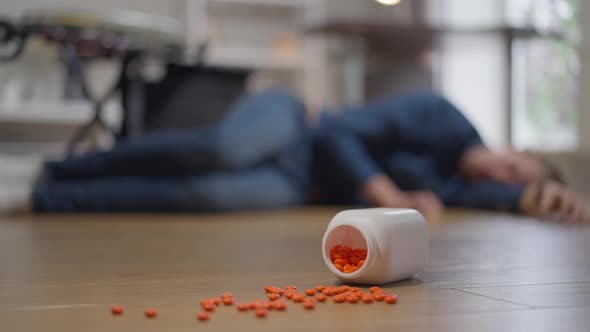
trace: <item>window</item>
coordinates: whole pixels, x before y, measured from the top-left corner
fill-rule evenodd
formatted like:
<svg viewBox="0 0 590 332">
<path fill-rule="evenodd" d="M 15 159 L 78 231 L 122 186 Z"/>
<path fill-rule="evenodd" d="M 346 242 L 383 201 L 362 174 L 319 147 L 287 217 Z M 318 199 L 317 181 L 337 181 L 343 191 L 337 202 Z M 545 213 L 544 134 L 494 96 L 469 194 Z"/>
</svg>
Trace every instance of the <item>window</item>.
<svg viewBox="0 0 590 332">
<path fill-rule="evenodd" d="M 577 148 L 577 120 L 578 112 L 576 104 L 578 91 L 578 83 L 580 68 L 577 52 L 577 40 L 578 33 L 577 18 L 580 0 L 512 0 L 506 2 L 507 17 L 510 25 L 534 30 L 538 36 L 531 38 L 517 38 L 513 40 L 512 57 L 513 64 L 512 81 L 512 103 L 511 122 L 512 144 L 521 149 L 544 150 L 571 150 Z"/>
</svg>

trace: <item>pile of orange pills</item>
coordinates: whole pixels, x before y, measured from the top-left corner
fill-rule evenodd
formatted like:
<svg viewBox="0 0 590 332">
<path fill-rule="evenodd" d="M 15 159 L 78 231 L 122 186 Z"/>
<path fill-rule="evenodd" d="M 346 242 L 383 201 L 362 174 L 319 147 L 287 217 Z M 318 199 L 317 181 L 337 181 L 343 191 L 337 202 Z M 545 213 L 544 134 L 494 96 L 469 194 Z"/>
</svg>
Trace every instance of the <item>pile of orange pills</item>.
<svg viewBox="0 0 590 332">
<path fill-rule="evenodd" d="M 296 286 L 290 285 L 283 289 L 273 286 L 268 286 L 264 287 L 268 300 L 260 299 L 249 302 L 241 302 L 236 304 L 237 311 L 242 312 L 252 312 L 256 318 L 266 318 L 271 311 L 285 311 L 288 305 L 283 299 L 290 300 L 294 303 L 300 303 L 305 310 L 315 310 L 317 303 L 325 303 L 331 297 L 333 303 L 344 303 L 355 304 L 359 303 L 370 304 L 376 302 L 383 302 L 389 304 L 393 304 L 397 303 L 397 295 L 393 294 L 387 294 L 384 290 L 377 286 L 369 288 L 367 292 L 356 287 L 346 286 L 327 286 L 319 285 L 314 288 L 310 288 L 306 289 L 302 292 L 298 292 Z M 221 294 L 219 298 L 215 297 L 203 299 L 199 302 L 202 310 L 195 315 L 198 320 L 203 322 L 208 321 L 215 310 L 222 304 L 225 306 L 232 306 L 235 302 L 233 295 L 228 292 Z M 158 314 L 158 310 L 151 308 L 147 308 L 144 313 L 147 318 L 155 318 Z M 124 310 L 122 306 L 118 305 L 111 307 L 112 315 L 121 315 Z"/>
<path fill-rule="evenodd" d="M 361 248 L 352 248 L 347 246 L 337 245 L 330 250 L 330 257 L 331 261 L 335 268 L 344 273 L 351 273 L 355 272 L 361 268 L 365 262 L 367 255 L 367 249 Z"/>
</svg>

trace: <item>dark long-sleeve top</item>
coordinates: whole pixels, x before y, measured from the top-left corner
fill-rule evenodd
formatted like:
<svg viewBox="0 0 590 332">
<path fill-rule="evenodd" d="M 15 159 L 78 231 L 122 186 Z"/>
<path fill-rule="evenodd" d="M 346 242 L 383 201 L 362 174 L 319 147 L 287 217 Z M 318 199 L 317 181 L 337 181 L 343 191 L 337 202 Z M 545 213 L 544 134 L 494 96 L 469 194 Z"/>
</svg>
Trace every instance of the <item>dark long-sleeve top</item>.
<svg viewBox="0 0 590 332">
<path fill-rule="evenodd" d="M 468 182 L 458 174 L 458 162 L 466 150 L 483 143 L 477 131 L 458 109 L 442 97 L 427 92 L 417 94 L 387 98 L 359 107 L 352 107 L 337 111 L 324 113 L 319 125 L 314 132 L 314 150 L 313 179 L 322 202 L 346 204 L 363 202 L 358 191 L 370 178 L 378 173 L 385 173 L 403 190 L 431 190 L 441 198 L 446 205 L 499 210 L 517 210 L 524 186 L 503 184 L 491 181 Z"/>
</svg>

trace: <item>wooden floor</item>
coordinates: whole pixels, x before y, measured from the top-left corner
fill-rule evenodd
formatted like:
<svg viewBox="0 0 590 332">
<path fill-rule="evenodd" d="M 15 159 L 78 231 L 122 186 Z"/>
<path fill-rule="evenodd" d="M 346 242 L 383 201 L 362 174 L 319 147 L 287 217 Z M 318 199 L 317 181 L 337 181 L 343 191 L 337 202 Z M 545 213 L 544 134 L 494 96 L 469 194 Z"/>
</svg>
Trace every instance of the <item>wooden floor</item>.
<svg viewBox="0 0 590 332">
<path fill-rule="evenodd" d="M 430 262 L 426 270 L 414 279 L 387 285 L 387 290 L 399 294 L 398 305 L 320 304 L 314 312 L 306 312 L 298 305 L 290 305 L 286 313 L 272 313 L 266 320 L 256 319 L 250 314 L 238 314 L 234 308 L 219 308 L 208 323 L 196 322 L 194 315 L 199 309 L 198 300 L 230 290 L 238 301 L 263 297 L 262 287 L 268 284 L 283 286 L 290 284 L 306 287 L 337 282 L 324 265 L 320 252 L 321 239 L 327 224 L 338 208 L 306 208 L 297 210 L 257 213 L 206 215 L 86 215 L 0 217 L 0 331 L 282 331 L 536 331 L 590 331 L 590 227 L 569 227 L 506 215 L 454 211 L 439 222 L 430 222 L 431 242 Z M 154 320 L 144 319 L 142 310 L 147 307 L 159 308 L 160 316 Z M 111 317 L 110 306 L 121 303 L 127 309 L 122 317 Z"/>
</svg>

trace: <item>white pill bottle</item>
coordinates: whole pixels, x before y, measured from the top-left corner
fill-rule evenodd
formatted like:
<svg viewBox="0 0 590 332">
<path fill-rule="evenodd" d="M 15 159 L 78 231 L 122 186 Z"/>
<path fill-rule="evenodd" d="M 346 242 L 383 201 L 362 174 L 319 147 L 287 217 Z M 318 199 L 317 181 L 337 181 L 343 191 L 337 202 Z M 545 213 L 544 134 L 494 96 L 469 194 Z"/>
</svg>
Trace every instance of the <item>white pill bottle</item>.
<svg viewBox="0 0 590 332">
<path fill-rule="evenodd" d="M 427 224 L 423 216 L 415 210 L 407 209 L 373 208 L 365 209 L 346 210 L 339 213 L 331 220 L 323 237 L 322 252 L 324 260 L 329 269 L 343 282 L 361 284 L 381 284 L 409 278 L 420 272 L 426 265 L 428 257 L 428 231 Z M 334 265 L 330 256 L 330 251 L 337 245 L 345 246 L 353 248 L 367 249 L 367 255 L 364 264 L 355 272 L 345 273 L 338 270 Z"/>
</svg>

